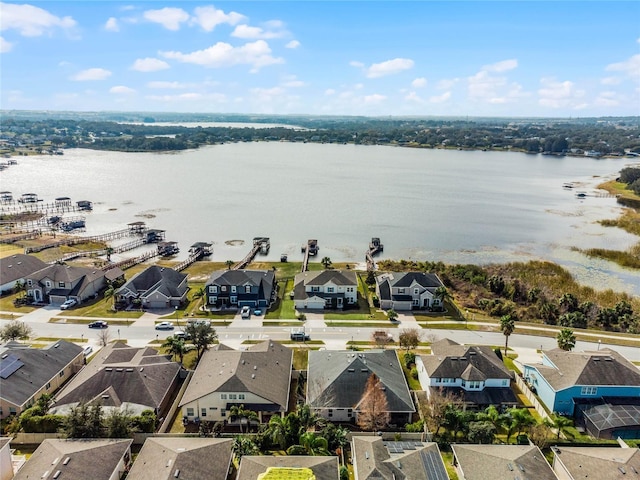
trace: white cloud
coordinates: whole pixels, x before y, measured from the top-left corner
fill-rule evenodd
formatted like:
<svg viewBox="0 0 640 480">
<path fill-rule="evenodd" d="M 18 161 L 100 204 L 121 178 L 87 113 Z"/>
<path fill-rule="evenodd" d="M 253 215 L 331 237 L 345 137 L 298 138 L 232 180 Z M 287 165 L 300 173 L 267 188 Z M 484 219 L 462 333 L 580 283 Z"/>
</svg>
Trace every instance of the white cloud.
<svg viewBox="0 0 640 480">
<path fill-rule="evenodd" d="M 625 61 L 608 65 L 605 69 L 607 71 L 619 71 L 625 73 L 630 76 L 635 78 L 640 77 L 640 54 L 636 54 Z"/>
<path fill-rule="evenodd" d="M 6 53 L 11 51 L 13 47 L 13 43 L 7 41 L 2 37 L 0 37 L 0 53 Z"/>
<path fill-rule="evenodd" d="M 481 70 L 489 72 L 494 72 L 499 73 L 511 70 L 517 68 L 518 64 L 517 59 L 510 59 L 483 66 Z"/>
<path fill-rule="evenodd" d="M 284 59 L 271 56 L 271 47 L 263 40 L 259 40 L 239 47 L 235 47 L 225 42 L 219 42 L 209 48 L 188 53 L 176 52 L 177 51 L 159 52 L 163 57 L 180 61 L 184 63 L 190 63 L 212 68 L 227 67 L 245 64 L 252 66 L 252 73 L 265 66 L 276 64 L 284 63 Z"/>
<path fill-rule="evenodd" d="M 611 76 L 613 77 L 606 77 L 601 79 L 600 83 L 603 85 L 617 85 L 621 83 L 623 81 L 619 77 L 615 77 Z"/>
<path fill-rule="evenodd" d="M 350 60 L 349 65 L 353 67 L 360 68 L 364 67 L 364 63 L 357 61 L 351 61 Z"/>
<path fill-rule="evenodd" d="M 233 37 L 244 39 L 267 39 L 280 38 L 287 33 L 283 31 L 273 31 L 265 30 L 259 27 L 254 27 L 247 25 L 238 25 L 231 34 L 232 38 Z"/>
<path fill-rule="evenodd" d="M 383 102 L 387 97 L 383 95 L 379 94 L 371 94 L 373 95 L 368 95 L 363 97 L 363 100 L 365 104 L 379 104 Z"/>
<path fill-rule="evenodd" d="M 143 72 L 153 72 L 170 68 L 169 64 L 162 60 L 148 57 L 143 59 L 137 59 L 134 63 L 130 68 L 133 70 Z"/>
<path fill-rule="evenodd" d="M 157 10 L 148 10 L 143 13 L 144 18 L 149 21 L 160 24 L 165 28 L 169 30 L 176 31 L 180 29 L 182 23 L 188 21 L 190 17 L 187 12 L 180 8 L 165 7 L 165 8 Z"/>
<path fill-rule="evenodd" d="M 369 78 L 378 78 L 384 76 L 396 74 L 414 67 L 414 60 L 403 58 L 395 58 L 387 61 L 371 65 L 367 70 L 366 76 Z"/>
<path fill-rule="evenodd" d="M 153 89 L 181 89 L 188 88 L 188 84 L 183 83 L 175 81 L 174 82 L 164 81 L 152 81 L 148 82 L 146 86 Z"/>
<path fill-rule="evenodd" d="M 137 92 L 133 89 L 125 86 L 113 86 L 109 91 L 109 93 L 116 94 L 122 94 L 129 95 Z"/>
<path fill-rule="evenodd" d="M 430 103 L 443 103 L 450 99 L 451 97 L 451 93 L 452 92 L 448 91 L 440 95 L 430 97 L 429 100 Z"/>
<path fill-rule="evenodd" d="M 297 40 L 292 40 L 286 44 L 285 47 L 285 48 L 290 49 L 296 49 L 300 47 L 301 45 L 301 43 Z"/>
<path fill-rule="evenodd" d="M 616 98 L 618 93 L 610 91 L 606 91 L 600 93 L 593 103 L 596 105 L 606 107 L 611 107 L 620 105 L 621 102 Z"/>
<path fill-rule="evenodd" d="M 223 24 L 235 25 L 242 21 L 246 20 L 245 16 L 235 12 L 226 13 L 222 10 L 216 9 L 214 6 L 196 7 L 193 14 L 195 14 L 191 19 L 191 23 L 199 25 L 205 31 L 210 32 L 214 30 L 216 26 Z"/>
<path fill-rule="evenodd" d="M 458 78 L 455 78 L 451 79 L 443 79 L 439 81 L 436 87 L 437 89 L 442 90 L 447 90 L 451 89 L 454 85 L 458 83 L 459 79 Z"/>
<path fill-rule="evenodd" d="M 418 96 L 416 92 L 412 91 L 405 95 L 404 99 L 408 101 L 420 104 L 424 104 L 424 100 L 419 96 Z"/>
<path fill-rule="evenodd" d="M 419 78 L 414 79 L 411 84 L 413 88 L 422 88 L 427 86 L 427 79 L 423 77 L 419 77 Z"/>
<path fill-rule="evenodd" d="M 306 85 L 306 83 L 300 80 L 294 75 L 290 75 L 283 78 L 281 84 L 283 87 L 292 88 L 297 88 L 302 87 Z"/>
<path fill-rule="evenodd" d="M 110 17 L 105 24 L 104 29 L 108 31 L 116 32 L 120 31 L 119 30 L 118 20 L 114 17 Z"/>
<path fill-rule="evenodd" d="M 189 92 L 176 95 L 155 95 L 145 96 L 146 99 L 157 102 L 170 103 L 193 102 L 198 102 L 207 101 L 221 103 L 225 103 L 227 100 L 226 95 L 217 93 L 203 94 L 195 92 Z"/>
<path fill-rule="evenodd" d="M 76 22 L 71 16 L 61 17 L 56 16 L 41 8 L 25 4 L 21 5 L 6 3 L 0 3 L 0 9 L 2 12 L 2 21 L 0 24 L 0 30 L 7 30 L 12 29 L 16 30 L 23 36 L 30 37 L 39 36 L 50 32 L 56 28 L 60 28 L 64 30 L 70 29 L 76 26 Z"/>
<path fill-rule="evenodd" d="M 559 82 L 551 78 L 544 78 L 540 80 L 542 86 L 538 91 L 538 103 L 543 106 L 554 108 L 570 107 L 577 108 L 584 106 L 583 101 L 577 102 L 584 96 L 585 91 L 576 89 L 574 83 L 570 81 Z"/>
<path fill-rule="evenodd" d="M 111 76 L 112 72 L 108 70 L 101 68 L 89 68 L 91 69 L 84 70 L 71 77 L 70 79 L 76 81 L 90 81 L 103 80 Z"/>
<path fill-rule="evenodd" d="M 327 96 L 331 96 L 335 95 L 336 91 L 333 89 L 328 89 L 323 93 Z"/>
</svg>

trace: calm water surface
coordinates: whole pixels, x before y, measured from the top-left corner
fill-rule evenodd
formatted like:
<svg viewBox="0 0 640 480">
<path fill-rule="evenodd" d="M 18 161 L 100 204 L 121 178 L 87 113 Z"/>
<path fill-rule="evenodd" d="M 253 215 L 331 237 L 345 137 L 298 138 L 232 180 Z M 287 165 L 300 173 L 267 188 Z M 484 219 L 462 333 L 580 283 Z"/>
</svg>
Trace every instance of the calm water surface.
<svg viewBox="0 0 640 480">
<path fill-rule="evenodd" d="M 606 262 L 591 260 L 573 251 L 569 247 L 626 249 L 639 240 L 619 229 L 601 227 L 596 220 L 616 217 L 621 211 L 614 198 L 575 199 L 575 190 L 595 192 L 595 185 L 612 176 L 631 161 L 624 159 L 563 158 L 515 153 L 450 151 L 370 146 L 305 144 L 272 142 L 216 145 L 189 151 L 163 154 L 106 152 L 80 149 L 65 150 L 64 156 L 19 157 L 19 164 L 1 172 L 2 190 L 12 191 L 15 197 L 33 191 L 47 202 L 61 196 L 94 201 L 94 211 L 86 216 L 88 235 L 118 230 L 133 221 L 142 220 L 149 226 L 166 230 L 166 239 L 178 241 L 182 251 L 178 258 L 185 258 L 189 246 L 198 240 L 214 242 L 213 261 L 240 260 L 248 251 L 253 236 L 270 236 L 272 248 L 266 260 L 277 261 L 284 252 L 293 260 L 301 259 L 300 246 L 310 238 L 318 238 L 321 258 L 328 255 L 333 261 L 362 262 L 371 237 L 380 237 L 386 250 L 381 258 L 428 260 L 441 260 L 448 263 L 482 263 L 547 259 L 565 265 L 580 281 L 598 287 L 640 293 L 640 280 L 636 274 Z M 573 191 L 561 188 L 566 181 L 581 185 Z M 227 244 L 232 240 L 243 240 L 245 245 Z"/>
</svg>

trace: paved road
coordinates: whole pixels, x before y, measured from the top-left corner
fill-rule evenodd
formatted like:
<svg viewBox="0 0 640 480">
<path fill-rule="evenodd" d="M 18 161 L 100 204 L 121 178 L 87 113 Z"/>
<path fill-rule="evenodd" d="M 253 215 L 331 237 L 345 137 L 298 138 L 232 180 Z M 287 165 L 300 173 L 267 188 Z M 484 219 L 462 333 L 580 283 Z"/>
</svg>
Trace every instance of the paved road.
<svg viewBox="0 0 640 480">
<path fill-rule="evenodd" d="M 90 329 L 84 324 L 49 323 L 50 319 L 60 314 L 60 310 L 47 305 L 19 318 L 32 328 L 36 337 L 76 338 L 87 339 L 94 347 L 99 345 L 99 330 Z M 257 340 L 269 338 L 276 340 L 289 340 L 290 328 L 285 326 L 269 327 L 262 327 L 262 317 L 253 317 L 247 321 L 238 317 L 229 326 L 216 328 L 220 341 L 234 348 L 240 348 L 245 340 Z M 368 341 L 376 328 L 354 327 L 333 327 L 322 319 L 322 315 L 308 315 L 305 324 L 306 331 L 313 340 L 324 340 L 326 349 L 345 349 L 347 341 Z M 111 325 L 108 330 L 110 339 L 124 338 L 131 346 L 143 346 L 157 339 L 163 339 L 172 334 L 172 331 L 158 331 L 153 328 L 159 316 L 152 313 L 145 313 L 140 319 L 136 319 L 130 326 L 122 325 Z M 504 345 L 505 336 L 498 332 L 488 332 L 468 330 L 422 329 L 423 339 L 433 339 L 450 338 L 460 343 L 473 344 Z M 554 338 L 512 334 L 509 339 L 509 346 L 517 351 L 524 361 L 533 361 L 539 357 L 535 350 L 556 348 L 557 344 Z M 618 351 L 628 359 L 634 361 L 640 361 L 640 348 L 611 345 L 607 344 L 607 333 L 598 334 L 594 332 L 593 342 L 578 341 L 575 350 L 595 350 L 609 347 Z M 401 315 L 399 329 L 417 327 L 418 325 L 412 315 Z M 388 331 L 393 334 L 397 340 L 398 329 L 392 328 Z"/>
</svg>

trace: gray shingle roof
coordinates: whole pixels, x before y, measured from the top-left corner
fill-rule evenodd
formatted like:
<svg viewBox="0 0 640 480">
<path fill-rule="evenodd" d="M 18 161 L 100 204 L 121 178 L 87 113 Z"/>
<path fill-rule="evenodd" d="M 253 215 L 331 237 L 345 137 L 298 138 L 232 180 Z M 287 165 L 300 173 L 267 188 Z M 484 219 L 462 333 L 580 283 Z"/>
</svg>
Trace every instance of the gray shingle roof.
<svg viewBox="0 0 640 480">
<path fill-rule="evenodd" d="M 63 340 L 59 340 L 42 349 L 26 348 L 22 345 L 17 349 L 7 345 L 0 347 L 0 355 L 7 354 L 18 359 L 24 364 L 6 378 L 1 380 L 0 397 L 16 405 L 22 405 L 26 402 L 47 383 L 75 359 L 82 359 L 82 347 Z M 0 366 L 4 363 L 7 359 L 0 360 Z"/>
<path fill-rule="evenodd" d="M 632 471 L 640 472 L 640 450 L 636 448 L 583 447 L 567 447 L 561 446 L 555 453 L 555 461 L 561 462 L 571 475 L 576 479 L 582 478 L 616 480 L 626 479 L 631 476 L 636 478 L 640 475 Z"/>
<path fill-rule="evenodd" d="M 226 480 L 232 456 L 232 449 L 233 439 L 216 438 L 155 437 L 147 438 L 127 477 L 128 480 L 172 480 L 176 479 L 197 480 Z"/>
<path fill-rule="evenodd" d="M 130 452 L 131 439 L 47 439 L 39 446 L 26 463 L 18 472 L 14 478 L 15 480 L 40 479 L 48 480 L 53 479 L 56 472 L 60 471 L 58 479 L 89 480 L 110 480 L 124 456 Z"/>
<path fill-rule="evenodd" d="M 256 480 L 260 474 L 266 472 L 268 468 L 272 467 L 297 468 L 306 468 L 311 469 L 317 480 L 339 480 L 338 457 L 334 456 L 270 456 L 264 455 L 262 456 L 243 456 L 241 460 L 240 466 L 236 480 Z"/>
<path fill-rule="evenodd" d="M 55 406 L 52 411 L 62 411 L 80 402 L 99 400 L 106 406 L 119 406 L 125 403 L 132 404 L 151 409 L 157 409 L 162 405 L 165 398 L 171 391 L 176 381 L 181 368 L 179 364 L 170 360 L 169 356 L 161 355 L 154 349 L 130 347 L 122 342 L 115 342 L 101 349 L 94 357 L 55 397 Z M 151 357 L 155 363 L 146 362 Z"/>
<path fill-rule="evenodd" d="M 570 352 L 557 348 L 543 353 L 557 368 L 541 365 L 531 365 L 531 367 L 536 368 L 549 384 L 557 391 L 577 385 L 591 385 L 640 386 L 640 370 L 633 364 L 616 351 L 609 349 L 602 349 L 598 351 Z"/>
<path fill-rule="evenodd" d="M 307 402 L 314 408 L 356 408 L 362 397 L 366 383 L 371 374 L 375 374 L 380 380 L 384 386 L 390 412 L 411 412 L 415 411 L 409 390 L 395 350 L 372 350 L 364 352 L 342 351 L 327 351 L 311 350 L 309 353 L 307 391 Z"/>
<path fill-rule="evenodd" d="M 46 267 L 46 263 L 35 256 L 23 254 L 16 254 L 8 257 L 0 258 L 0 283 L 5 284 L 20 279 L 26 278 L 33 273 Z"/>
<path fill-rule="evenodd" d="M 147 296 L 153 292 L 158 291 L 167 297 L 172 298 L 180 298 L 187 291 L 187 284 L 185 281 L 187 275 L 176 271 L 167 267 L 160 267 L 155 265 L 148 268 L 136 275 L 115 292 L 119 295 L 127 291 L 137 294 L 141 294 Z"/>
<path fill-rule="evenodd" d="M 452 444 L 452 448 L 458 464 L 463 473 L 466 480 L 513 480 L 517 478 L 524 480 L 557 480 L 556 476 L 538 447 L 534 445 L 472 445 Z"/>
<path fill-rule="evenodd" d="M 410 287 L 414 282 L 425 288 L 436 288 L 443 285 L 437 275 L 431 273 L 417 272 L 395 272 L 387 277 L 387 280 L 392 287 Z"/>
<path fill-rule="evenodd" d="M 226 346 L 220 344 L 204 353 L 184 394 L 180 406 L 184 405 L 216 391 L 250 392 L 278 406 L 280 411 L 286 411 L 288 405 L 293 351 L 279 343 L 270 339 L 250 347 L 243 351 L 233 350 Z"/>
<path fill-rule="evenodd" d="M 325 285 L 328 283 L 333 283 L 337 285 L 357 285 L 357 277 L 354 271 L 350 270 L 346 271 L 336 270 L 326 270 L 322 271 L 316 271 L 300 273 L 295 276 L 295 284 L 302 282 L 306 285 L 321 286 Z"/>
<path fill-rule="evenodd" d="M 63 282 L 67 285 L 74 284 L 73 290 L 63 289 L 58 290 L 58 294 L 67 295 L 82 295 L 82 293 L 88 286 L 92 285 L 97 281 L 105 277 L 105 272 L 99 269 L 71 266 L 56 263 L 45 267 L 29 275 L 28 278 L 36 282 L 41 282 L 49 278 L 56 286 L 59 282 Z M 50 291 L 55 295 L 55 290 Z"/>
</svg>

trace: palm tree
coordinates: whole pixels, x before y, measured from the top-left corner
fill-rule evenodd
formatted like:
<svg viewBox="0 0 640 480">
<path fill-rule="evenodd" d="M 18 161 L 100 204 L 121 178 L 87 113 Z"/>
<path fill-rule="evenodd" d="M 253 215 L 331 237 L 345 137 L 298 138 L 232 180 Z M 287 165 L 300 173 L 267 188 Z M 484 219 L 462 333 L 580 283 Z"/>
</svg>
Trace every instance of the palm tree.
<svg viewBox="0 0 640 480">
<path fill-rule="evenodd" d="M 111 260 L 111 256 L 114 252 L 114 250 L 112 247 L 108 246 L 105 250 L 107 262 L 110 262 Z"/>
<path fill-rule="evenodd" d="M 568 328 L 562 328 L 559 332 L 556 337 L 557 343 L 559 348 L 566 351 L 571 351 L 575 346 L 576 342 L 576 338 L 572 330 Z"/>
<path fill-rule="evenodd" d="M 510 335 L 514 332 L 515 328 L 515 323 L 513 317 L 510 315 L 503 315 L 500 320 L 500 327 L 502 332 L 505 336 L 505 356 L 507 356 L 508 344 L 508 340 Z"/>
<path fill-rule="evenodd" d="M 564 432 L 567 427 L 573 426 L 573 422 L 570 418 L 560 415 L 552 414 L 551 417 L 544 420 L 544 424 L 549 427 L 556 430 L 558 440 L 560 438 L 560 434 Z"/>
<path fill-rule="evenodd" d="M 398 313 L 393 309 L 391 309 L 387 311 L 387 316 L 389 320 L 389 321 L 394 322 L 396 321 L 398 317 Z"/>
<path fill-rule="evenodd" d="M 283 449 L 287 448 L 287 439 L 290 435 L 290 423 L 288 417 L 282 417 L 279 415 L 273 415 L 269 421 L 266 432 L 268 437 L 274 445 L 276 445 Z"/>
<path fill-rule="evenodd" d="M 326 425 L 325 419 L 312 410 L 308 404 L 297 405 L 295 414 L 297 415 L 300 425 L 301 429 L 305 431 L 321 429 Z"/>
<path fill-rule="evenodd" d="M 512 427 L 516 430 L 518 436 L 526 428 L 535 425 L 536 421 L 527 408 L 513 408 L 508 411 L 511 417 L 511 423 Z M 513 433 L 513 430 L 510 432 Z"/>
<path fill-rule="evenodd" d="M 325 269 L 329 269 L 331 267 L 332 263 L 331 259 L 329 257 L 325 256 L 326 257 L 322 258 L 321 263 Z"/>
<path fill-rule="evenodd" d="M 434 299 L 438 299 L 440 303 L 442 308 L 444 308 L 444 302 L 450 298 L 450 295 L 446 287 L 443 286 L 437 287 L 434 293 Z"/>
<path fill-rule="evenodd" d="M 478 419 L 490 422 L 496 429 L 496 432 L 500 430 L 505 426 L 507 419 L 505 415 L 500 413 L 494 405 L 491 405 L 482 412 L 478 414 Z"/>
<path fill-rule="evenodd" d="M 328 443 L 326 439 L 318 435 L 313 432 L 306 432 L 301 435 L 299 439 L 299 443 L 303 446 L 307 453 L 307 455 L 314 456 L 329 456 L 328 447 Z"/>
<path fill-rule="evenodd" d="M 243 434 L 243 425 L 245 422 L 248 426 L 248 431 L 250 428 L 250 421 L 258 421 L 258 416 L 255 412 L 248 409 L 245 409 L 243 404 L 239 405 L 235 405 L 231 406 L 230 411 L 230 415 L 231 421 L 238 420 L 240 425 L 240 430 Z"/>
<path fill-rule="evenodd" d="M 165 351 L 175 357 L 176 356 L 178 357 L 181 364 L 182 364 L 184 356 L 188 351 L 186 346 L 184 340 L 173 336 L 169 336 L 166 340 L 161 346 L 167 350 Z"/>
<path fill-rule="evenodd" d="M 228 270 L 230 270 L 234 263 L 232 260 L 228 260 L 225 262 Z"/>
<path fill-rule="evenodd" d="M 112 308 L 114 311 L 115 309 L 116 296 L 115 295 L 116 289 L 113 283 L 109 281 L 108 286 L 104 293 L 104 298 L 106 299 L 111 298 L 113 299 Z"/>
</svg>

